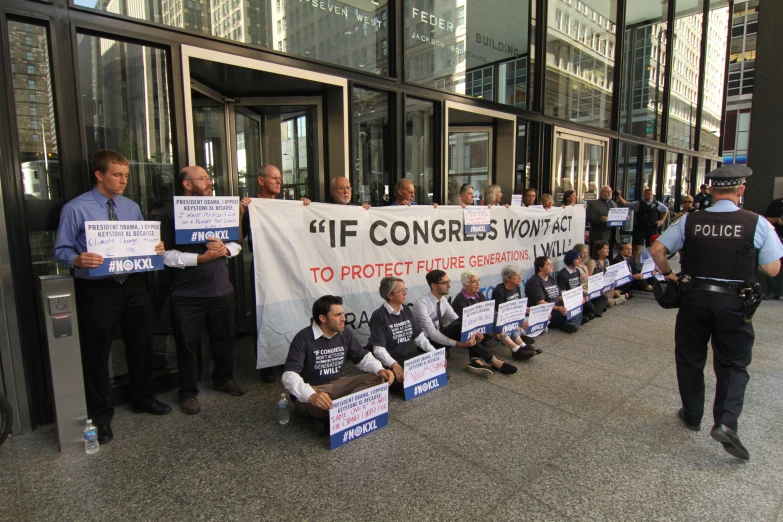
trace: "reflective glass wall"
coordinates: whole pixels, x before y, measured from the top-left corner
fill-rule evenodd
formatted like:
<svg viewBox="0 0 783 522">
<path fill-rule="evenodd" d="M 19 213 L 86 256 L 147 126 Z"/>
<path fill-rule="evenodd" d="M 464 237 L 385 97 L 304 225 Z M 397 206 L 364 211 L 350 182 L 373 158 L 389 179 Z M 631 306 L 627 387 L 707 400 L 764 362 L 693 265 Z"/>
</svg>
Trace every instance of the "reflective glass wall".
<svg viewBox="0 0 783 522">
<path fill-rule="evenodd" d="M 188 31 L 252 45 L 381 75 L 389 75 L 389 0 L 356 0 L 349 3 L 311 0 L 76 0 L 75 5 L 156 23 Z"/>
<path fill-rule="evenodd" d="M 602 128 L 609 128 L 611 121 L 617 6 L 616 0 L 549 0 L 547 18 L 546 59 L 546 71 L 544 101 L 544 114 L 566 120 Z"/>
<path fill-rule="evenodd" d="M 352 93 L 352 122 L 351 126 L 353 149 L 353 162 L 350 181 L 353 189 L 354 202 L 358 204 L 368 203 L 373 206 L 380 206 L 390 203 L 389 145 L 392 141 L 389 123 L 389 93 L 354 86 Z"/>
<path fill-rule="evenodd" d="M 665 0 L 661 3 L 647 0 L 627 0 L 626 12 L 625 50 L 623 68 L 623 89 L 621 101 L 621 111 L 620 132 L 652 140 L 659 140 L 661 135 L 661 117 L 663 110 L 666 61 L 667 25 L 668 2 Z"/>
<path fill-rule="evenodd" d="M 436 150 L 434 104 L 433 102 L 407 97 L 405 103 L 406 122 L 405 155 L 405 177 L 413 182 L 415 190 L 415 201 L 419 204 L 431 204 L 436 191 L 434 169 L 434 155 Z"/>
<path fill-rule="evenodd" d="M 676 10 L 673 36 L 674 40 L 673 47 L 671 86 L 667 141 L 669 145 L 692 150 L 695 141 L 698 104 L 703 16 L 703 0 L 680 0 L 675 3 Z"/>
<path fill-rule="evenodd" d="M 416 84 L 523 108 L 529 107 L 527 92 L 532 64 L 529 33 L 530 21 L 530 0 L 404 0 L 404 25 L 405 80 Z"/>
<path fill-rule="evenodd" d="M 708 28 L 707 53 L 705 67 L 704 90 L 702 101 L 703 107 L 699 152 L 716 155 L 719 153 L 719 142 L 723 109 L 725 70 L 727 54 L 727 45 L 729 21 L 729 7 L 725 5 L 718 7 L 713 6 L 720 4 L 726 4 L 726 0 L 713 0 L 710 5 Z"/>
</svg>

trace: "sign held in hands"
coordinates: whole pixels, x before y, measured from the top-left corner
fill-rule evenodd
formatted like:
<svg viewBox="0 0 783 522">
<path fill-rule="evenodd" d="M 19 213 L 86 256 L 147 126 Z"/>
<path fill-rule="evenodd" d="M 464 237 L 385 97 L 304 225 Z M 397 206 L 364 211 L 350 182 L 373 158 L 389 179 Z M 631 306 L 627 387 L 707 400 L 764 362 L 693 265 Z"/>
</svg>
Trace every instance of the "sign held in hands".
<svg viewBox="0 0 783 522">
<path fill-rule="evenodd" d="M 104 259 L 103 263 L 98 267 L 89 269 L 89 277 L 99 277 L 157 270 L 163 270 L 163 255 L 156 255 L 155 248 L 160 241 L 160 222 L 154 221 L 86 221 L 85 226 L 85 233 L 88 252 L 101 255 Z"/>
<path fill-rule="evenodd" d="M 239 240 L 239 197 L 212 197 L 190 196 L 175 196 L 174 201 L 175 244 L 184 244 L 205 243 L 210 239 L 215 238 L 225 241 Z"/>
</svg>

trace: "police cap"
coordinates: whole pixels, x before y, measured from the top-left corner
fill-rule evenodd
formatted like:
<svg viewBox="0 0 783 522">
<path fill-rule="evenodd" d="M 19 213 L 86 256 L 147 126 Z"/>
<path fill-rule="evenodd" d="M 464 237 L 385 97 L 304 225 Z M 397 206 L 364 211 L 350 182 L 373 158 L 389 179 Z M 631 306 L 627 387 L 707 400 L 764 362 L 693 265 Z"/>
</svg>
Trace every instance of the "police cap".
<svg viewBox="0 0 783 522">
<path fill-rule="evenodd" d="M 729 164 L 716 169 L 707 174 L 705 178 L 710 180 L 712 186 L 717 187 L 735 187 L 743 184 L 746 178 L 752 175 L 752 170 L 748 167 L 744 165 L 733 164 Z"/>
</svg>

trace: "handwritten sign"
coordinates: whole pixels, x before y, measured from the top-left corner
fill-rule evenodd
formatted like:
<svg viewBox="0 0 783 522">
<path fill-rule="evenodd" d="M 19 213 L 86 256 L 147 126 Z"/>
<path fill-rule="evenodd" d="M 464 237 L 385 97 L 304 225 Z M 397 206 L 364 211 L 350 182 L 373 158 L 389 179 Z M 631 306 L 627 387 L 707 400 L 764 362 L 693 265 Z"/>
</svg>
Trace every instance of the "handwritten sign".
<svg viewBox="0 0 783 522">
<path fill-rule="evenodd" d="M 567 319 L 571 319 L 575 317 L 583 311 L 583 297 L 582 288 L 578 287 L 567 291 L 562 292 L 563 301 L 567 311 Z"/>
<path fill-rule="evenodd" d="M 511 333 L 521 328 L 526 314 L 527 298 L 522 298 L 499 304 L 494 331 L 497 334 L 504 333 Z"/>
<path fill-rule="evenodd" d="M 441 387 L 447 385 L 445 349 L 442 348 L 437 350 L 414 357 L 404 362 L 404 390 L 405 400 L 408 401 Z"/>
<path fill-rule="evenodd" d="M 520 207 L 522 206 L 523 195 L 519 194 L 514 194 L 516 195 L 512 195 L 511 204 L 510 206 L 515 207 L 513 206 Z"/>
<path fill-rule="evenodd" d="M 656 269 L 656 267 L 654 259 L 650 258 L 644 260 L 642 268 L 642 277 L 646 279 L 652 277 L 653 273 Z"/>
<path fill-rule="evenodd" d="M 89 269 L 89 277 L 95 277 L 158 270 L 163 270 L 163 257 L 155 253 L 155 247 L 160 241 L 160 222 L 154 221 L 86 221 L 85 226 L 85 233 L 88 252 L 101 255 L 104 259 L 103 263 L 98 267 Z"/>
<path fill-rule="evenodd" d="M 494 321 L 494 300 L 490 300 L 463 308 L 461 342 L 465 342 L 472 336 L 477 333 L 486 334 L 491 331 Z"/>
<path fill-rule="evenodd" d="M 617 274 L 620 265 L 612 265 L 606 268 L 604 275 L 604 285 L 603 292 L 613 289 Z"/>
<path fill-rule="evenodd" d="M 380 385 L 360 391 L 332 401 L 333 406 L 329 411 L 330 433 L 330 449 L 335 449 L 355 439 L 388 425 L 388 384 L 384 383 Z"/>
<path fill-rule="evenodd" d="M 627 221 L 628 213 L 629 209 L 627 208 L 610 208 L 608 212 L 608 220 L 605 226 L 625 226 Z"/>
<path fill-rule="evenodd" d="M 615 287 L 619 287 L 631 282 L 633 279 L 627 262 L 622 262 L 615 265 L 618 266 L 614 285 Z"/>
<path fill-rule="evenodd" d="M 602 272 L 598 272 L 593 275 L 588 277 L 588 298 L 591 300 L 598 298 L 603 294 L 604 280 L 604 275 Z"/>
<path fill-rule="evenodd" d="M 490 224 L 490 209 L 486 206 L 469 206 L 463 209 L 463 214 L 464 234 L 470 234 L 487 233 L 491 231 Z"/>
<path fill-rule="evenodd" d="M 530 308 L 530 315 L 528 320 L 529 324 L 526 334 L 531 337 L 536 337 L 545 332 L 549 322 L 549 318 L 555 305 L 553 302 L 535 306 Z"/>
<path fill-rule="evenodd" d="M 207 243 L 208 239 L 215 238 L 226 241 L 239 239 L 239 197 L 218 197 L 176 196 L 174 201 L 175 240 L 177 244 Z"/>
</svg>

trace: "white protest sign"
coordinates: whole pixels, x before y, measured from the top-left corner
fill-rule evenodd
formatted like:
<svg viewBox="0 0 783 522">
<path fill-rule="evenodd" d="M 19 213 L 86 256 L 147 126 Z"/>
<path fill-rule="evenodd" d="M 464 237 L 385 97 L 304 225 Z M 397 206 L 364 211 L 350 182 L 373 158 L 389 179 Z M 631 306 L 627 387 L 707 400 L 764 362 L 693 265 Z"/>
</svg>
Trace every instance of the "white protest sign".
<svg viewBox="0 0 783 522">
<path fill-rule="evenodd" d="M 598 272 L 593 275 L 588 277 L 588 298 L 591 300 L 595 299 L 601 296 L 603 292 L 604 284 L 604 275 L 602 272 Z"/>
<path fill-rule="evenodd" d="M 642 268 L 642 277 L 646 279 L 652 277 L 656 267 L 654 259 L 650 258 L 644 260 Z"/>
<path fill-rule="evenodd" d="M 406 401 L 411 400 L 432 390 L 447 385 L 445 349 L 441 348 L 404 361 L 404 392 Z"/>
<path fill-rule="evenodd" d="M 189 196 L 174 196 L 174 215 L 175 237 L 176 244 L 206 243 L 209 238 L 215 238 L 226 241 L 239 239 L 239 197 L 211 197 Z"/>
<path fill-rule="evenodd" d="M 145 271 L 160 270 L 164 269 L 162 255 L 156 255 L 155 247 L 160 241 L 160 221 L 86 221 L 85 226 L 85 236 L 88 252 L 101 255 L 104 259 L 103 263 L 98 267 L 89 269 L 89 277 L 96 277 Z"/>
<path fill-rule="evenodd" d="M 540 209 L 544 209 L 543 205 L 532 205 L 526 208 Z"/>
<path fill-rule="evenodd" d="M 617 271 L 615 277 L 615 281 L 614 286 L 617 287 L 622 286 L 632 281 L 633 279 L 627 262 L 617 263 Z"/>
<path fill-rule="evenodd" d="M 523 195 L 519 194 L 514 194 L 516 195 L 512 195 L 511 202 L 511 206 L 514 207 L 521 207 L 522 205 Z"/>
<path fill-rule="evenodd" d="M 354 439 L 363 436 L 388 424 L 388 384 L 384 383 L 380 385 L 360 391 L 332 401 L 333 406 L 329 411 L 330 435 L 330 448 L 333 450 Z"/>
<path fill-rule="evenodd" d="M 567 311 L 567 319 L 571 319 L 583 311 L 583 296 L 582 287 L 572 289 L 562 292 L 563 301 Z"/>
<path fill-rule="evenodd" d="M 464 308 L 462 318 L 462 328 L 461 341 L 465 342 L 476 333 L 485 334 L 489 333 L 494 322 L 494 300 L 489 300 L 472 305 Z"/>
<path fill-rule="evenodd" d="M 463 209 L 463 216 L 464 234 L 474 234 L 490 232 L 490 209 L 486 206 L 468 206 Z"/>
<path fill-rule="evenodd" d="M 536 337 L 545 331 L 549 322 L 549 318 L 555 305 L 553 302 L 535 306 L 530 308 L 530 313 L 528 321 L 529 325 L 527 332 L 527 336 Z"/>
<path fill-rule="evenodd" d="M 606 270 L 604 274 L 604 286 L 603 291 L 611 290 L 613 288 L 620 265 L 610 265 Z"/>
<path fill-rule="evenodd" d="M 608 220 L 605 226 L 624 226 L 626 225 L 628 213 L 629 210 L 626 206 L 622 208 L 610 208 L 608 212 Z"/>
<path fill-rule="evenodd" d="M 520 299 L 516 299 L 500 304 L 495 322 L 494 332 L 498 334 L 503 333 L 509 333 L 521 328 L 526 314 L 527 302 L 527 297 Z"/>
</svg>

